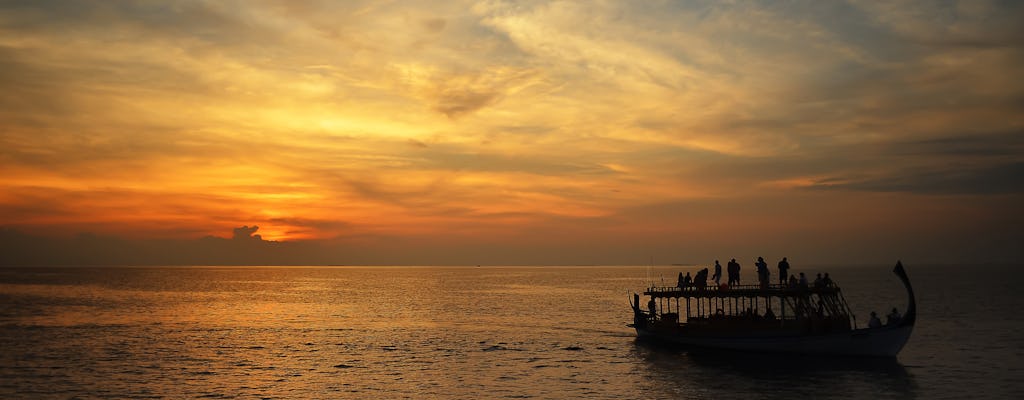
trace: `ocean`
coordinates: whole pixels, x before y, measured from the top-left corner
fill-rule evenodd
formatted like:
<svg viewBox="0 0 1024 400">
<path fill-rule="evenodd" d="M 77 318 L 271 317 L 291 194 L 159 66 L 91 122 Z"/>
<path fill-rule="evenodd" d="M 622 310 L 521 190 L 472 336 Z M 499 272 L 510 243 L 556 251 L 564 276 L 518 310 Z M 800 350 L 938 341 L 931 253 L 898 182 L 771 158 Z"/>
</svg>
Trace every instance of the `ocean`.
<svg viewBox="0 0 1024 400">
<path fill-rule="evenodd" d="M 905 264 L 918 298 L 918 322 L 910 341 L 895 360 L 806 358 L 776 355 L 698 354 L 636 342 L 628 299 L 651 283 L 672 285 L 678 272 L 696 272 L 697 266 L 540 267 L 130 267 L 0 268 L 0 398 L 27 399 L 111 398 L 120 399 L 235 398 L 253 399 L 396 398 L 555 398 L 660 399 L 799 398 L 1015 398 L 1024 392 L 1024 273 L 1020 266 L 926 266 Z M 795 267 L 791 272 L 828 272 L 840 286 L 862 326 L 869 312 L 906 307 L 906 295 L 890 266 Z M 753 282 L 752 266 L 745 268 L 744 281 Z"/>
</svg>

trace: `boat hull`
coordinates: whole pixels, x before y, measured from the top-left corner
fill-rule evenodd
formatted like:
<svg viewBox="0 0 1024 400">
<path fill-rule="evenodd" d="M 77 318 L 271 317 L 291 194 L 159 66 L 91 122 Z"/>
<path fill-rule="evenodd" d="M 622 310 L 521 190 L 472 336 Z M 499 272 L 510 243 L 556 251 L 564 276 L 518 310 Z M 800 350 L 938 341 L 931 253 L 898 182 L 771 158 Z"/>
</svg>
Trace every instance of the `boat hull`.
<svg viewBox="0 0 1024 400">
<path fill-rule="evenodd" d="M 631 304 L 635 322 L 629 326 L 635 327 L 639 339 L 656 341 L 698 349 L 704 349 L 747 352 L 784 353 L 821 356 L 895 357 L 908 341 L 916 321 L 916 303 L 912 285 L 902 265 L 898 260 L 893 270 L 903 283 L 909 299 L 906 313 L 894 324 L 875 328 L 853 329 L 819 334 L 771 333 L 755 334 L 745 330 L 729 332 L 738 335 L 718 336 L 710 332 L 699 330 L 695 331 L 672 323 L 678 316 L 674 314 L 672 319 L 664 320 L 654 318 L 654 306 L 650 306 L 651 312 L 641 311 L 639 296 L 635 293 Z M 678 292 L 689 294 L 703 294 L 703 291 Z"/>
<path fill-rule="evenodd" d="M 636 327 L 638 338 L 644 340 L 651 340 L 694 348 L 750 352 L 786 353 L 807 355 L 842 356 L 895 357 L 909 339 L 913 327 L 904 325 L 875 328 L 857 329 L 845 332 L 819 335 L 784 336 L 774 337 L 700 337 L 683 335 L 676 333 L 664 333 Z"/>
</svg>

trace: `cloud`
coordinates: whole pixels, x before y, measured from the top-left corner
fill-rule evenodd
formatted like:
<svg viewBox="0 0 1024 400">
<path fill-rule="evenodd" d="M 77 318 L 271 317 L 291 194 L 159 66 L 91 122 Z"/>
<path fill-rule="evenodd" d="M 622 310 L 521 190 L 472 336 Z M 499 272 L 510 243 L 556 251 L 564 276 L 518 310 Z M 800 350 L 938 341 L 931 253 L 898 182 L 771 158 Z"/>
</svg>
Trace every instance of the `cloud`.
<svg viewBox="0 0 1024 400">
<path fill-rule="evenodd" d="M 845 177 L 835 177 L 810 185 L 809 189 L 847 190 L 881 192 L 907 192 L 919 194 L 989 195 L 1024 194 L 1024 163 L 1017 162 L 980 168 L 949 166 L 938 170 L 928 169 L 910 170 L 888 176 L 869 178 Z"/>
<path fill-rule="evenodd" d="M 432 109 L 450 118 L 456 118 L 495 104 L 503 99 L 541 81 L 536 71 L 511 67 L 488 67 L 476 72 L 460 73 L 445 72 L 433 67 L 418 65 L 397 65 L 395 67 L 404 83 L 409 87 L 409 91 L 429 103 Z"/>
<path fill-rule="evenodd" d="M 896 157 L 905 156 L 938 157 L 945 159 L 952 157 L 958 158 L 993 159 L 1012 157 L 1024 153 L 1024 131 L 1015 130 L 1007 132 L 980 132 L 915 140 L 906 142 L 897 142 L 886 145 L 886 153 Z"/>
<path fill-rule="evenodd" d="M 262 236 L 253 234 L 260 228 L 258 226 L 254 225 L 252 227 L 246 226 L 239 227 L 233 229 L 232 240 L 250 240 L 263 241 Z"/>
<path fill-rule="evenodd" d="M 423 26 L 428 32 L 433 33 L 438 33 L 442 31 L 447 25 L 447 21 L 443 18 L 429 18 L 422 22 Z"/>
</svg>

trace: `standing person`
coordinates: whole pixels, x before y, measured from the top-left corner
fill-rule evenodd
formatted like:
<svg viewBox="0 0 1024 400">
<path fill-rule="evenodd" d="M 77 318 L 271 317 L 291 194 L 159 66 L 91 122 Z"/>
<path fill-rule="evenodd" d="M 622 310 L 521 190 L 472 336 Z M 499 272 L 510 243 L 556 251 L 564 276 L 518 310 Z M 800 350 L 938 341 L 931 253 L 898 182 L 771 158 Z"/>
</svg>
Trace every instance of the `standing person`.
<svg viewBox="0 0 1024 400">
<path fill-rule="evenodd" d="M 780 284 L 786 284 L 787 277 L 789 276 L 788 271 L 790 266 L 785 256 L 778 264 L 779 276 L 780 280 Z"/>
<path fill-rule="evenodd" d="M 720 285 L 720 280 L 722 273 L 722 268 L 718 260 L 715 260 L 714 273 L 712 277 L 717 287 L 718 286 Z"/>
<path fill-rule="evenodd" d="M 769 282 L 769 273 L 767 264 L 762 257 L 758 257 L 757 261 L 755 263 L 756 269 L 761 287 L 762 288 L 766 288 Z"/>
<path fill-rule="evenodd" d="M 736 266 L 735 259 L 731 259 L 727 264 L 728 285 L 731 286 L 735 285 L 736 281 Z"/>
</svg>

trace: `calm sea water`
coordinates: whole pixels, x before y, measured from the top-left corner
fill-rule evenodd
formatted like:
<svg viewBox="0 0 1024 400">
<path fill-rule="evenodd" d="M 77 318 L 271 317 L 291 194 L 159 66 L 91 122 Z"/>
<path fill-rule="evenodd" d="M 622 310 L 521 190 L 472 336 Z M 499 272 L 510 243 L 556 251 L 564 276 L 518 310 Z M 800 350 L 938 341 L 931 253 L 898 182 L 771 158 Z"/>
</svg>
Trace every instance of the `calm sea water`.
<svg viewBox="0 0 1024 400">
<path fill-rule="evenodd" d="M 1016 267 L 950 267 L 906 265 L 918 295 L 919 323 L 908 345 L 895 361 L 862 361 L 763 356 L 699 355 L 637 343 L 626 323 L 632 322 L 627 298 L 651 282 L 673 282 L 677 273 L 697 269 L 684 267 L 310 267 L 51 268 L 0 268 L 0 398 L 714 398 L 1012 398 L 1024 391 L 1024 294 L 1024 274 Z M 869 311 L 906 306 L 904 291 L 888 266 L 829 268 L 856 313 L 864 320 Z M 814 274 L 820 269 L 796 269 Z"/>
</svg>

